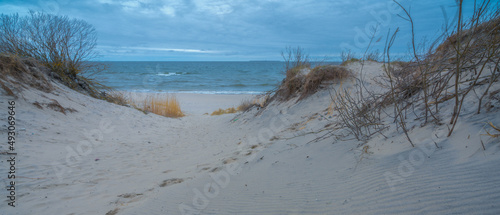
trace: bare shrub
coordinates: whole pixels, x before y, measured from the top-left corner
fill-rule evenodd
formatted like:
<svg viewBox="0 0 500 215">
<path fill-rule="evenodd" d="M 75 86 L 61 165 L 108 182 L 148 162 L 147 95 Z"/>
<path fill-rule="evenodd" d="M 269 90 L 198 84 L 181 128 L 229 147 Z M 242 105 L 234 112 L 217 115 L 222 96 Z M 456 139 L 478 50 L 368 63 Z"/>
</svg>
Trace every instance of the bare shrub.
<svg viewBox="0 0 500 215">
<path fill-rule="evenodd" d="M 310 66 L 309 57 L 300 46 L 296 48 L 286 47 L 284 51 L 281 52 L 281 55 L 285 63 L 285 67 L 284 70 L 286 74 L 286 79 L 292 78 L 292 77 L 296 76 L 299 71 L 304 68 L 309 68 Z"/>
<path fill-rule="evenodd" d="M 101 99 L 99 90 L 102 86 L 96 81 L 82 76 L 98 71 L 102 71 L 103 67 L 101 64 L 92 63 L 88 62 L 96 58 L 98 54 L 95 48 L 97 44 L 97 33 L 94 27 L 85 21 L 76 19 L 71 19 L 66 16 L 60 16 L 39 12 L 30 11 L 27 16 L 21 17 L 17 14 L 8 15 L 0 14 L 0 53 L 8 53 L 23 57 L 28 57 L 36 59 L 53 72 L 52 77 L 59 80 L 70 88 L 75 89 Z"/>
<path fill-rule="evenodd" d="M 305 74 L 309 71 L 310 65 L 309 58 L 307 54 L 305 54 L 302 48 L 298 47 L 294 49 L 287 47 L 285 51 L 281 53 L 285 63 L 285 72 L 286 76 L 276 93 L 275 96 L 281 100 L 288 100 L 293 96 L 298 94 L 301 90 L 304 83 L 305 78 Z"/>
<path fill-rule="evenodd" d="M 351 93 L 346 89 L 341 89 L 338 91 L 334 90 L 335 98 L 331 93 L 330 95 L 335 109 L 338 113 L 338 117 L 341 122 L 341 126 L 347 128 L 355 137 L 358 141 L 367 141 L 373 134 L 381 132 L 385 127 L 381 121 L 381 108 L 376 106 L 374 102 L 362 97 L 362 95 L 358 92 Z"/>
<path fill-rule="evenodd" d="M 399 29 L 395 31 L 392 37 L 388 36 L 384 58 L 386 74 L 386 84 L 390 90 L 386 95 L 384 102 L 394 104 L 394 117 L 409 139 L 406 127 L 406 112 L 421 106 L 425 111 L 423 117 L 416 114 L 416 118 L 423 119 L 426 124 L 430 116 L 438 124 L 440 120 L 439 111 L 439 105 L 454 98 L 454 106 L 450 121 L 451 127 L 447 135 L 451 135 L 458 120 L 466 96 L 471 92 L 476 93 L 479 105 L 477 113 L 480 112 L 482 99 L 486 96 L 492 85 L 497 82 L 500 75 L 499 67 L 500 59 L 500 22 L 499 9 L 489 1 L 481 1 L 477 2 L 472 18 L 468 21 L 464 21 L 462 13 L 463 6 L 460 0 L 458 21 L 455 25 L 455 32 L 446 32 L 438 40 L 445 38 L 443 42 L 434 50 L 430 50 L 426 53 L 419 53 L 415 40 L 413 21 L 408 11 L 400 5 L 406 14 L 412 30 L 412 42 L 411 48 L 413 60 L 396 68 L 390 60 L 389 50 Z M 486 88 L 478 88 L 479 85 L 489 84 Z"/>
</svg>

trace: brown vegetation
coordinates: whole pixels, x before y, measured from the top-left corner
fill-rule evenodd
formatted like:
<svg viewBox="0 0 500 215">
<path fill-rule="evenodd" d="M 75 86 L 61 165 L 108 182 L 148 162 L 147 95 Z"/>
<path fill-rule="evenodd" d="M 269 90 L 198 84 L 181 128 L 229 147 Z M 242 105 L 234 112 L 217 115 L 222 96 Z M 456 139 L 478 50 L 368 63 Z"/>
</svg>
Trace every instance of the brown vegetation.
<svg viewBox="0 0 500 215">
<path fill-rule="evenodd" d="M 102 89 L 110 89 L 89 78 L 91 75 L 104 70 L 103 64 L 89 62 L 98 56 L 95 50 L 97 42 L 97 33 L 93 26 L 82 20 L 75 19 L 71 19 L 66 16 L 61 16 L 38 12 L 30 11 L 27 16 L 20 16 L 16 14 L 7 15 L 3 14 L 0 15 L 0 53 L 18 57 L 23 59 L 23 63 L 29 66 L 36 64 L 42 65 L 49 71 L 45 71 L 50 77 L 58 81 L 71 88 L 99 99 L 107 99 L 101 92 Z M 46 87 L 38 87 L 46 91 L 51 85 L 45 85 Z M 31 75 L 42 74 L 40 73 L 32 73 Z M 36 68 L 42 68 L 37 65 Z M 33 80 L 32 83 L 37 84 Z"/>
<path fill-rule="evenodd" d="M 285 61 L 285 71 L 286 77 L 285 77 L 273 96 L 266 100 L 266 102 L 260 107 L 264 107 L 266 103 L 277 99 L 281 101 L 285 101 L 295 97 L 299 97 L 299 100 L 303 99 L 313 94 L 326 84 L 330 84 L 334 81 L 340 82 L 341 81 L 352 76 L 352 73 L 344 67 L 331 65 L 320 65 L 312 68 L 307 56 L 303 53 L 303 49 L 299 47 L 295 49 L 287 48 L 285 53 L 288 54 L 281 53 Z M 352 55 L 349 51 L 349 56 L 352 57 Z M 352 58 L 348 59 L 352 61 Z"/>
<path fill-rule="evenodd" d="M 344 67 L 331 65 L 325 65 L 323 66 L 318 66 L 312 69 L 306 68 L 301 69 L 299 68 L 290 68 L 291 71 L 298 70 L 301 72 L 292 72 L 296 74 L 293 76 L 288 76 L 283 80 L 282 84 L 278 90 L 276 94 L 280 100 L 287 100 L 295 96 L 299 96 L 299 99 L 303 99 L 313 94 L 326 84 L 330 84 L 333 82 L 339 82 L 348 78 L 352 76 L 352 73 Z"/>
<path fill-rule="evenodd" d="M 236 113 L 238 110 L 233 107 L 230 108 L 224 109 L 222 109 L 220 108 L 212 113 L 211 116 L 217 115 L 221 115 L 226 114 Z"/>
<path fill-rule="evenodd" d="M 254 106 L 256 106 L 256 104 L 250 100 L 244 100 L 246 101 L 242 101 L 240 105 L 237 107 L 237 111 L 245 112 L 246 111 L 250 109 Z"/>
<path fill-rule="evenodd" d="M 312 69 L 305 77 L 301 98 L 304 98 L 310 95 L 315 93 L 317 90 L 321 88 L 322 84 L 333 81 L 339 82 L 348 78 L 353 74 L 344 67 L 328 65 L 325 66 L 318 66 Z"/>
<path fill-rule="evenodd" d="M 163 95 L 157 94 L 159 95 L 152 95 L 145 97 L 139 107 L 137 103 L 135 106 L 142 110 L 163 116 L 175 118 L 181 117 L 185 116 L 181 110 L 180 105 L 178 101 L 175 96 L 167 94 Z"/>
<path fill-rule="evenodd" d="M 55 111 L 62 113 L 65 115 L 67 114 L 65 113 L 71 112 L 69 113 L 77 112 L 75 109 L 71 108 L 64 108 L 57 100 L 53 99 L 52 98 L 50 103 L 40 103 L 37 101 L 33 102 L 32 104 L 36 107 L 40 109 L 44 109 L 44 106 Z"/>
<path fill-rule="evenodd" d="M 51 102 L 45 105 L 49 108 L 62 113 L 63 113 L 65 116 L 67 112 L 75 112 L 77 111 L 71 108 L 65 108 L 59 104 L 59 102 L 57 100 L 51 99 Z"/>
<path fill-rule="evenodd" d="M 441 113 L 441 106 L 453 106 L 448 136 L 452 134 L 461 112 L 466 96 L 473 92 L 478 103 L 477 114 L 483 109 L 482 100 L 486 98 L 486 110 L 490 112 L 492 104 L 497 102 L 489 91 L 496 88 L 500 75 L 500 11 L 498 7 L 489 1 L 478 1 L 471 19 L 465 23 L 463 17 L 460 13 L 458 22 L 454 23 L 457 30 L 451 33 L 445 32 L 441 38 L 446 38 L 435 50 L 432 46 L 429 51 L 420 53 L 416 50 L 423 50 L 421 47 L 417 48 L 413 30 L 413 20 L 409 12 L 402 7 L 406 15 L 405 19 L 411 24 L 412 34 L 411 48 L 412 58 L 409 62 L 391 61 L 390 50 L 393 45 L 399 29 L 388 35 L 383 56 L 385 74 L 377 83 L 387 88 L 387 92 L 377 93 L 367 91 L 364 85 L 363 76 L 356 80 L 353 92 L 345 90 L 338 90 L 331 96 L 334 106 L 344 127 L 359 140 L 366 140 L 376 133 L 380 133 L 387 125 L 382 124 L 380 116 L 382 112 L 395 122 L 397 129 L 403 131 L 412 146 L 413 142 L 408 134 L 409 129 L 407 125 L 410 119 L 423 120 L 423 125 L 431 121 L 441 125 L 442 118 L 449 117 Z M 348 52 L 342 54 L 343 64 L 347 64 L 354 58 L 354 54 Z M 392 107 L 393 111 L 386 111 L 385 107 Z M 421 115 L 416 109 L 424 110 Z M 366 58 L 374 58 L 375 54 Z M 416 116 L 408 116 L 411 112 Z M 460 11 L 463 5 L 459 4 Z"/>
<path fill-rule="evenodd" d="M 0 54 L 0 84 L 3 90 L 10 96 L 14 96 L 23 88 L 32 87 L 36 89 L 40 90 L 44 92 L 49 92 L 54 89 L 46 74 L 48 69 L 38 64 L 36 60 L 28 58 L 22 58 L 14 55 L 4 54 Z"/>
<path fill-rule="evenodd" d="M 491 134 L 489 131 L 485 131 L 487 132 L 486 136 L 487 135 L 491 137 L 496 138 L 500 137 L 500 133 L 495 134 Z M 490 122 L 487 124 L 489 124 L 491 128 L 493 128 L 496 132 L 500 132 L 500 128 L 499 128 L 492 124 L 494 123 Z"/>
<path fill-rule="evenodd" d="M 341 62 L 342 60 L 341 66 L 346 66 L 351 63 L 355 62 L 359 62 L 361 60 L 357 58 L 356 58 L 354 53 L 349 50 L 347 51 L 342 51 L 341 56 Z"/>
</svg>

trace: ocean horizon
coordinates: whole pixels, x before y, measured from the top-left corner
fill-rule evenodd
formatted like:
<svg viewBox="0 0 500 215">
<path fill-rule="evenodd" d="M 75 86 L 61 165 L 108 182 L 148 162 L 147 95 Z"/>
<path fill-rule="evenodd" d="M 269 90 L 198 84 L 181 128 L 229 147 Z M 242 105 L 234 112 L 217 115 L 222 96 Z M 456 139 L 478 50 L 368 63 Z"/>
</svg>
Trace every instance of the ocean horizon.
<svg viewBox="0 0 500 215">
<path fill-rule="evenodd" d="M 92 77 L 100 83 L 119 91 L 138 92 L 165 93 L 185 93 L 208 94 L 261 94 L 274 89 L 279 85 L 285 76 L 284 71 L 285 62 L 280 61 L 102 61 L 97 63 L 104 63 L 108 68 Z M 328 62 L 328 64 L 340 64 L 337 62 Z"/>
</svg>

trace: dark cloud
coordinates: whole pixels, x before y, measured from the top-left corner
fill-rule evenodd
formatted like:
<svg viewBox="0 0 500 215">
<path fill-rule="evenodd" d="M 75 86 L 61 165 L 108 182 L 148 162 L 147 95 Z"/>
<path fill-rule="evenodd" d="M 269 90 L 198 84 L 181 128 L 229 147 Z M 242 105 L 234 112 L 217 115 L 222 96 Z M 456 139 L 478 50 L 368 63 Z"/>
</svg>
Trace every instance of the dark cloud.
<svg viewBox="0 0 500 215">
<path fill-rule="evenodd" d="M 366 48 L 359 38 L 370 32 L 370 25 L 378 22 L 380 36 L 397 27 L 402 27 L 399 39 L 393 50 L 402 53 L 406 52 L 409 35 L 409 24 L 395 13 L 391 13 L 388 0 L 381 1 L 361 0 L 320 1 L 310 0 L 295 1 L 287 0 L 257 0 L 253 1 L 241 0 L 166 0 L 162 1 L 144 0 L 93 0 L 73 1 L 67 0 L 31 1 L 16 0 L 12 1 L 0 1 L 0 13 L 26 13 L 28 9 L 38 10 L 83 19 L 95 26 L 99 34 L 99 49 L 102 54 L 102 60 L 274 60 L 280 60 L 280 51 L 287 46 L 301 46 L 313 57 L 323 57 L 328 54 L 333 60 L 337 60 L 342 47 L 350 47 L 358 52 Z M 454 15 L 455 0 L 434 1 L 430 0 L 417 1 L 401 0 L 404 6 L 410 8 L 416 22 L 417 35 L 420 40 L 425 36 L 435 38 L 443 21 L 441 7 L 447 11 L 449 17 Z M 382 49 L 383 41 L 372 46 Z"/>
</svg>

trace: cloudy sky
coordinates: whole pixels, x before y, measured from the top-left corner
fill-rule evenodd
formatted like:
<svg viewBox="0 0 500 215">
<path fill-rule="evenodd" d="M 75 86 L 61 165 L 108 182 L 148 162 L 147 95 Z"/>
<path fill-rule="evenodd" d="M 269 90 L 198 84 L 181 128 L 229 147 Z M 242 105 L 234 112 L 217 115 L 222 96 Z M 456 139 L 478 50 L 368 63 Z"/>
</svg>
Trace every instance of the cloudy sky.
<svg viewBox="0 0 500 215">
<path fill-rule="evenodd" d="M 393 49 L 394 55 L 403 55 L 407 53 L 410 34 L 409 23 L 399 16 L 405 15 L 392 1 L 386 0 L 165 0 L 161 1 L 149 0 L 82 0 L 78 1 L 64 0 L 0 0 L 0 13 L 9 14 L 13 13 L 26 14 L 29 9 L 82 19 L 95 26 L 99 36 L 98 49 L 102 56 L 97 60 L 172 61 L 212 61 L 281 60 L 280 52 L 289 46 L 294 47 L 300 46 L 314 59 L 338 60 L 342 50 L 349 49 L 360 54 L 364 52 L 373 33 L 372 29 L 378 28 L 372 48 L 382 51 L 387 33 L 401 27 Z M 451 20 L 457 12 L 456 0 L 400 0 L 401 4 L 409 10 L 415 22 L 417 41 L 428 44 L 440 34 L 446 19 Z M 466 8 L 469 12 L 472 6 L 469 2 Z"/>
</svg>

